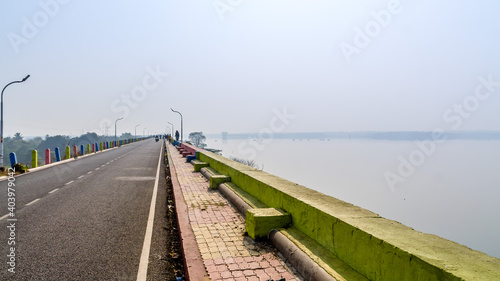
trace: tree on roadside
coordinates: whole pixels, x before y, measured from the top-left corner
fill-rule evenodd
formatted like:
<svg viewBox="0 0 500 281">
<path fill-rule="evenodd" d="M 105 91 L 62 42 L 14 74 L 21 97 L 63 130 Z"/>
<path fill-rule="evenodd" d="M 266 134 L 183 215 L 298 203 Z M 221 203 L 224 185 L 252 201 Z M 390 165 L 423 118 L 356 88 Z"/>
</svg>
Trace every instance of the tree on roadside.
<svg viewBox="0 0 500 281">
<path fill-rule="evenodd" d="M 191 132 L 188 137 L 192 144 L 200 148 L 204 148 L 207 146 L 204 142 L 206 139 L 202 132 Z"/>
<path fill-rule="evenodd" d="M 22 133 L 17 132 L 19 133 L 15 133 L 13 139 L 16 141 L 22 141 L 23 139 L 22 135 L 20 134 Z"/>
</svg>

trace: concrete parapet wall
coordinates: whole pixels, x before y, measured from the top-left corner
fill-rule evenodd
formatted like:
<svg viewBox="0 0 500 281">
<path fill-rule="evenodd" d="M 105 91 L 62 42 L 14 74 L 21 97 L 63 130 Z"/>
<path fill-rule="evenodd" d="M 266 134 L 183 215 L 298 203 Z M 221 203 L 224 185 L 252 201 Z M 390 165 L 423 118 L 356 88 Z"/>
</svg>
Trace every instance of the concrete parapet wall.
<svg viewBox="0 0 500 281">
<path fill-rule="evenodd" d="M 198 149 L 198 148 L 192 145 L 185 143 L 180 143 L 180 147 L 191 155 L 195 155 L 195 153 Z"/>
<path fill-rule="evenodd" d="M 290 214 L 293 227 L 305 234 L 362 275 L 372 280 L 500 280 L 500 260 L 437 236 L 419 232 L 397 222 L 383 218 L 372 212 L 264 172 L 206 151 L 198 151 L 197 159 L 209 164 L 212 169 L 231 178 L 231 182 L 259 200 L 270 208 L 279 208 Z"/>
</svg>

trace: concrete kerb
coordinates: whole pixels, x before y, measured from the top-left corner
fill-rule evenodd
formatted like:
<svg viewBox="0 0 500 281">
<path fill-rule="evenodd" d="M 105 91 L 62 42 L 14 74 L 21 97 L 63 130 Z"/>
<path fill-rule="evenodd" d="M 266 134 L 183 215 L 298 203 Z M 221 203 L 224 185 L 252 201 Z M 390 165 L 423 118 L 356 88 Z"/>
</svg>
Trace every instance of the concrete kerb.
<svg viewBox="0 0 500 281">
<path fill-rule="evenodd" d="M 205 266 L 198 247 L 193 230 L 192 229 L 189 222 L 188 208 L 183 196 L 179 181 L 178 180 L 176 170 L 170 155 L 170 149 L 168 144 L 164 141 L 165 148 L 166 148 L 171 180 L 173 188 L 174 197 L 179 233 L 184 260 L 184 266 L 186 279 L 193 281 L 210 280 L 206 271 Z"/>
</svg>

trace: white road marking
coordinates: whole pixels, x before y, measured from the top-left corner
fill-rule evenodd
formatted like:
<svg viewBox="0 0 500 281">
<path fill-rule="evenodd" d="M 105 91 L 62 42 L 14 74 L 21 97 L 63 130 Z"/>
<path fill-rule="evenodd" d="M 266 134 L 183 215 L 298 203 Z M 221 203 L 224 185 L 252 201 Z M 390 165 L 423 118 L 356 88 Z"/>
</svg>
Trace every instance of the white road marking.
<svg viewBox="0 0 500 281">
<path fill-rule="evenodd" d="M 53 190 L 48 193 L 51 194 L 59 190 L 59 188 L 57 188 Z"/>
<path fill-rule="evenodd" d="M 0 216 L 0 220 L 2 220 L 9 216 L 11 214 L 7 214 L 1 217 Z"/>
<path fill-rule="evenodd" d="M 36 202 L 40 200 L 40 198 L 39 198 L 37 199 L 36 199 L 26 204 L 25 206 L 28 206 L 35 203 Z"/>
<path fill-rule="evenodd" d="M 158 187 L 159 178 L 161 162 L 162 151 L 163 147 L 160 147 L 160 154 L 158 162 L 156 177 L 154 185 L 153 193 L 150 207 L 149 214 L 146 231 L 142 252 L 141 254 L 139 267 L 137 275 L 137 280 L 142 281 L 146 280 L 148 267 L 150 249 L 151 245 L 152 236 L 156 202 Z"/>
<path fill-rule="evenodd" d="M 126 176 L 122 176 L 120 177 L 116 177 L 115 180 L 132 181 L 141 181 L 154 180 L 157 178 L 153 177 L 146 177 L 136 176 L 132 177 Z"/>
<path fill-rule="evenodd" d="M 105 165 L 101 165 L 101 167 L 105 167 Z"/>
<path fill-rule="evenodd" d="M 107 162 L 106 165 L 110 164 L 110 162 Z"/>
<path fill-rule="evenodd" d="M 97 167 L 99 168 L 95 168 L 95 170 L 99 170 L 101 168 Z"/>
<path fill-rule="evenodd" d="M 84 177 L 84 175 L 82 175 L 77 178 L 80 179 Z"/>
<path fill-rule="evenodd" d="M 67 185 L 68 185 L 74 182 L 74 180 L 71 181 L 66 183 L 64 184 Z"/>
<path fill-rule="evenodd" d="M 87 171 L 87 174 L 91 174 L 92 172 L 93 171 L 89 171 L 88 173 Z"/>
</svg>

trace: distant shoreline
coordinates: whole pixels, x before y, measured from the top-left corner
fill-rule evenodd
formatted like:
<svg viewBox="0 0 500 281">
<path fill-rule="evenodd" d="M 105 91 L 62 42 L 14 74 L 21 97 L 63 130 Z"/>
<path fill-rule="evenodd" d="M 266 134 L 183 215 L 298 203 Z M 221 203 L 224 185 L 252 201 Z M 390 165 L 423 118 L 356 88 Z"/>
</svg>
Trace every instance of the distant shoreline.
<svg viewBox="0 0 500 281">
<path fill-rule="evenodd" d="M 278 139 L 361 139 L 384 140 L 421 140 L 432 139 L 433 132 L 429 131 L 358 131 L 356 132 L 308 132 L 280 133 L 266 134 L 252 133 L 234 133 L 208 134 L 204 135 L 208 138 L 223 139 L 267 139 L 271 138 Z M 444 133 L 447 139 L 476 140 L 500 140 L 500 131 L 449 131 Z"/>
</svg>

